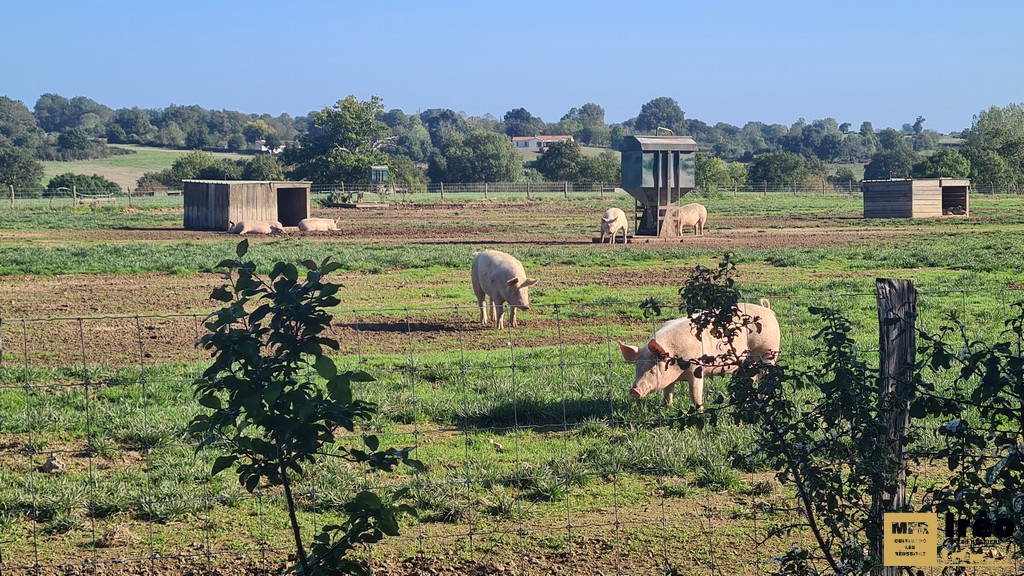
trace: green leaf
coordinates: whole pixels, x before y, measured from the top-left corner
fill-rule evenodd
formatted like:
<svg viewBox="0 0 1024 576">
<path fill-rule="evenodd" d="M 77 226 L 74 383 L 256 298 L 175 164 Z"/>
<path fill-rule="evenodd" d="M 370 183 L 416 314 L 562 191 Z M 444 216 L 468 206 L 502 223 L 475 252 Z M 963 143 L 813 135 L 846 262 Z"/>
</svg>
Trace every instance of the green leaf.
<svg viewBox="0 0 1024 576">
<path fill-rule="evenodd" d="M 223 302 L 230 302 L 233 298 L 232 293 L 228 290 L 226 286 L 220 286 L 222 287 L 215 288 L 210 295 L 210 299 Z"/>
<path fill-rule="evenodd" d="M 363 438 L 364 444 L 372 451 L 376 451 L 379 447 L 380 443 L 378 437 L 374 435 L 365 435 Z"/>
<path fill-rule="evenodd" d="M 249 246 L 247 239 L 243 239 L 236 247 L 236 254 L 238 258 L 244 257 L 248 250 Z"/>
<path fill-rule="evenodd" d="M 211 475 L 213 476 L 233 465 L 237 461 L 238 457 L 237 455 L 224 455 L 216 458 L 211 471 Z"/>
<path fill-rule="evenodd" d="M 220 410 L 222 406 L 220 398 L 212 394 L 208 394 L 203 396 L 198 399 L 198 403 L 202 406 L 215 410 Z"/>
<path fill-rule="evenodd" d="M 329 381 L 337 376 L 337 368 L 333 360 L 325 356 L 317 356 L 315 363 L 315 371 L 323 378 Z"/>
<path fill-rule="evenodd" d="M 348 405 L 352 403 L 352 393 L 350 385 L 350 380 L 343 375 L 338 375 L 328 381 L 327 386 L 328 394 L 332 400 L 341 404 Z"/>
</svg>

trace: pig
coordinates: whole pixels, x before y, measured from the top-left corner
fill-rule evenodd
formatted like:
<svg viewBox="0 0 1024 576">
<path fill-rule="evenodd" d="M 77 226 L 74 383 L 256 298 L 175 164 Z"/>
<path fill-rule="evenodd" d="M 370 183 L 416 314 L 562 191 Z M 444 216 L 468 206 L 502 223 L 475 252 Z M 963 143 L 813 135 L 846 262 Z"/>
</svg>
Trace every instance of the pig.
<svg viewBox="0 0 1024 576">
<path fill-rule="evenodd" d="M 324 218 L 306 218 L 299 221 L 298 226 L 299 231 L 305 232 L 326 231 L 334 231 L 338 230 L 335 220 Z"/>
<path fill-rule="evenodd" d="M 705 207 L 698 203 L 692 203 L 680 207 L 676 209 L 677 219 L 677 235 L 682 236 L 684 227 L 694 226 L 695 235 L 704 235 L 704 229 L 707 219 L 707 211 Z"/>
<path fill-rule="evenodd" d="M 242 235 L 247 234 L 261 234 L 284 233 L 284 226 L 278 221 L 248 220 L 250 221 L 241 221 L 237 223 L 229 222 L 228 233 L 238 234 Z"/>
<path fill-rule="evenodd" d="M 657 390 L 663 390 L 666 405 L 672 405 L 675 384 L 683 380 L 689 383 L 691 398 L 698 412 L 703 412 L 703 377 L 735 371 L 738 367 L 729 353 L 734 351 L 740 361 L 774 365 L 780 351 L 781 328 L 768 300 L 762 299 L 760 305 L 740 302 L 734 322 L 740 324 L 742 314 L 750 317 L 746 325 L 740 328 L 731 349 L 725 338 L 715 338 L 707 328 L 697 337 L 693 316 L 668 321 L 659 328 L 643 349 L 618 342 L 620 351 L 626 361 L 635 363 L 636 371 L 635 379 L 629 394 L 638 399 Z M 714 357 L 722 355 L 729 357 L 705 364 L 701 357 Z"/>
<path fill-rule="evenodd" d="M 623 210 L 616 208 L 610 208 L 604 214 L 601 219 L 601 242 L 604 242 L 605 236 L 610 234 L 610 243 L 614 244 L 617 233 L 621 229 L 624 245 L 626 242 L 628 227 L 628 221 Z"/>
<path fill-rule="evenodd" d="M 509 254 L 493 250 L 486 250 L 475 255 L 471 268 L 472 286 L 480 308 L 480 324 L 488 325 L 488 315 L 484 297 L 489 297 L 496 328 L 500 330 L 504 325 L 504 304 L 508 302 L 510 310 L 510 327 L 518 327 L 516 309 L 530 310 L 528 288 L 536 284 L 539 280 L 528 278 L 520 261 Z"/>
</svg>

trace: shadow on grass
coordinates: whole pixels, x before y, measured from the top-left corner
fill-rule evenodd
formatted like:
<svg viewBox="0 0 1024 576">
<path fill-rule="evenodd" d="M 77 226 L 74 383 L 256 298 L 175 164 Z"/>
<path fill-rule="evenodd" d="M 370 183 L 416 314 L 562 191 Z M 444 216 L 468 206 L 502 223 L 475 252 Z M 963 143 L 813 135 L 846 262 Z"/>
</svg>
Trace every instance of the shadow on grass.
<svg viewBox="0 0 1024 576">
<path fill-rule="evenodd" d="M 497 432 L 510 431 L 519 428 L 527 427 L 551 431 L 562 429 L 573 428 L 585 422 L 597 420 L 611 419 L 614 413 L 614 399 L 568 399 L 564 401 L 545 402 L 530 400 L 507 402 L 496 406 L 485 412 L 471 415 L 455 422 L 462 427 L 473 429 L 489 429 Z"/>
</svg>

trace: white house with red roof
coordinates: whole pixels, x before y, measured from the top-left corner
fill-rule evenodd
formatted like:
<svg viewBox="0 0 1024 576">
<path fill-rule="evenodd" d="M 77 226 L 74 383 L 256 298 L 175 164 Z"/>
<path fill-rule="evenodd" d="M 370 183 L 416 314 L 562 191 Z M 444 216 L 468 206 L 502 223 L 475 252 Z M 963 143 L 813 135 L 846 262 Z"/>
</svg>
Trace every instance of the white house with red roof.
<svg viewBox="0 0 1024 576">
<path fill-rule="evenodd" d="M 542 150 L 554 142 L 573 141 L 573 136 L 569 135 L 536 135 L 534 136 L 524 136 L 512 137 L 512 142 L 516 148 L 538 149 Z"/>
</svg>

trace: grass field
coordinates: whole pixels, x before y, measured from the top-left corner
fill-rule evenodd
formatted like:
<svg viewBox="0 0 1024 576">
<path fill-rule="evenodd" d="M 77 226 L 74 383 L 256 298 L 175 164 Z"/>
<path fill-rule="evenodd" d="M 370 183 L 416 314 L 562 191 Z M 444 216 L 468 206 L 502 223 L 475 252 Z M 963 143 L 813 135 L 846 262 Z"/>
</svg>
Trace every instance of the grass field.
<svg viewBox="0 0 1024 576">
<path fill-rule="evenodd" d="M 466 561 L 499 574 L 702 573 L 761 574 L 791 541 L 755 545 L 768 531 L 796 520 L 790 492 L 762 462 L 737 457 L 752 441 L 753 431 L 725 420 L 704 430 L 680 429 L 656 396 L 635 403 L 627 393 L 634 369 L 620 358 L 615 340 L 641 344 L 663 319 L 675 315 L 675 293 L 694 264 L 713 266 L 724 251 L 735 255 L 741 290 L 750 301 L 769 296 L 783 326 L 783 361 L 800 367 L 814 360 L 816 320 L 806 309 L 812 305 L 835 305 L 851 318 L 854 337 L 870 362 L 878 343 L 874 278 L 911 277 L 921 291 L 920 325 L 933 328 L 954 312 L 976 338 L 998 334 L 1024 279 L 1024 201 L 1017 197 L 974 197 L 971 218 L 863 221 L 858 196 L 726 196 L 703 200 L 712 216 L 706 237 L 611 247 L 590 242 L 604 206 L 631 207 L 626 197 L 470 202 L 365 211 L 321 210 L 319 214 L 339 219 L 340 233 L 251 239 L 250 253 L 264 269 L 274 261 L 331 258 L 344 264 L 332 335 L 340 344 L 339 365 L 371 372 L 378 380 L 359 385 L 358 396 L 380 404 L 380 413 L 364 430 L 380 434 L 384 445 L 415 446 L 428 474 L 369 475 L 333 457 L 297 478 L 306 531 L 335 517 L 353 488 L 411 486 L 421 515 L 404 523 L 402 537 L 384 543 L 374 552 L 390 573 L 402 573 L 386 559 L 423 553 L 443 560 L 440 574 L 466 573 Z M 222 280 L 211 267 L 233 254 L 237 236 L 181 230 L 180 210 L 117 208 L 76 210 L 20 209 L 0 217 L 0 272 L 4 286 L 0 388 L 0 569 L 60 574 L 66 565 L 97 562 L 114 575 L 171 560 L 219 565 L 234 558 L 283 558 L 288 544 L 280 493 L 268 489 L 249 495 L 227 474 L 208 476 L 216 450 L 195 453 L 183 427 L 198 411 L 190 383 L 206 364 L 193 344 L 212 305 L 207 296 Z M 467 272 L 473 251 L 494 247 L 517 255 L 538 283 L 520 329 L 502 332 L 479 327 Z M 935 422 L 926 422 L 913 450 L 928 451 L 941 446 Z M 662 318 L 644 318 L 637 304 L 649 296 L 666 303 Z M 51 455 L 66 463 L 59 475 L 37 471 Z M 723 392 L 724 379 L 712 378 L 707 397 Z M 925 486 L 939 475 L 926 467 L 916 480 Z"/>
<path fill-rule="evenodd" d="M 120 148 L 130 150 L 135 154 L 117 155 L 103 159 L 68 162 L 52 161 L 42 162 L 44 169 L 44 177 L 47 181 L 56 175 L 68 172 L 89 175 L 97 174 L 117 183 L 125 190 L 134 189 L 138 178 L 147 172 L 155 172 L 170 168 L 174 160 L 190 152 L 186 150 L 177 150 L 129 145 L 112 145 L 111 148 Z M 238 154 L 216 152 L 214 156 L 233 159 L 245 157 Z"/>
</svg>

